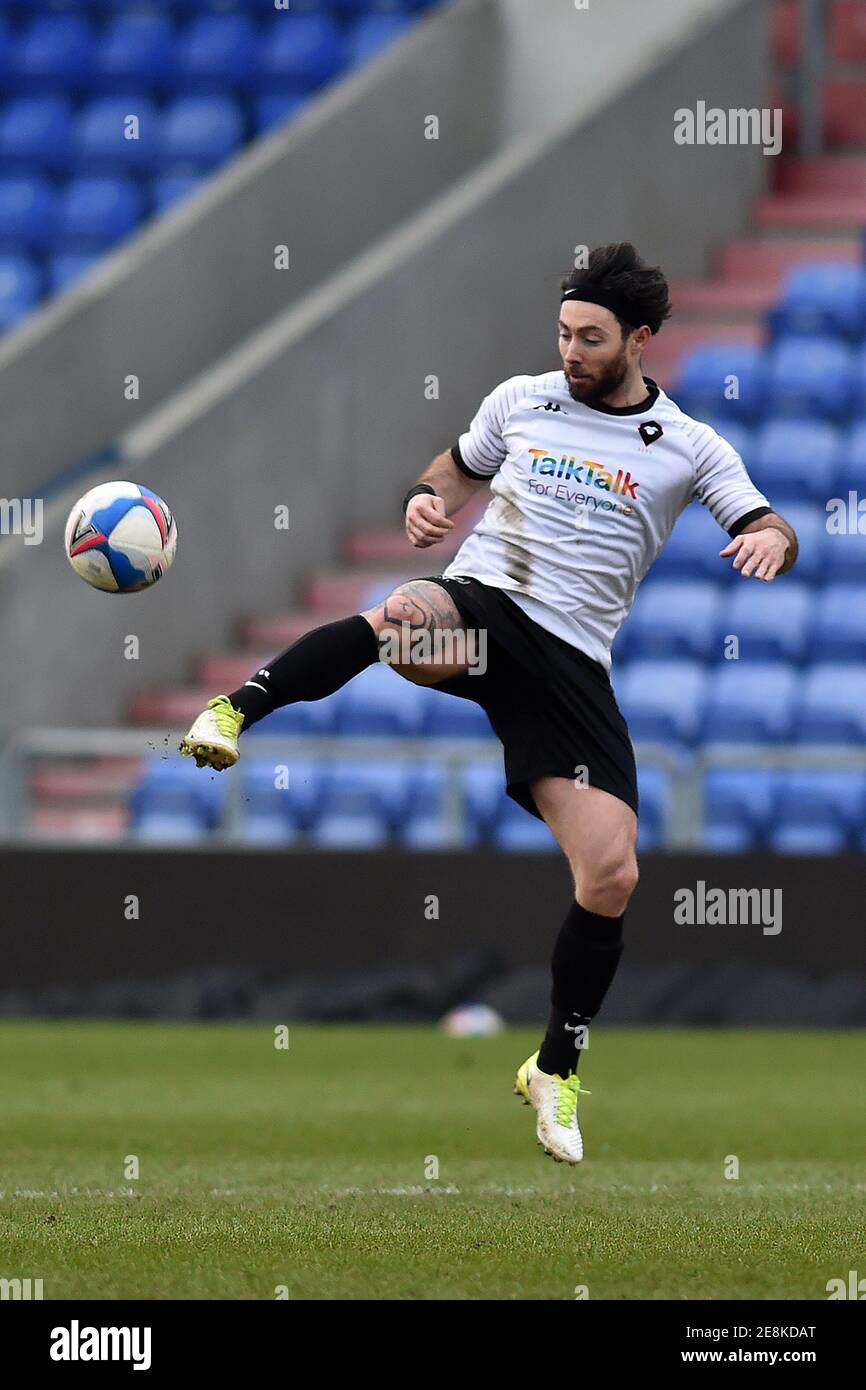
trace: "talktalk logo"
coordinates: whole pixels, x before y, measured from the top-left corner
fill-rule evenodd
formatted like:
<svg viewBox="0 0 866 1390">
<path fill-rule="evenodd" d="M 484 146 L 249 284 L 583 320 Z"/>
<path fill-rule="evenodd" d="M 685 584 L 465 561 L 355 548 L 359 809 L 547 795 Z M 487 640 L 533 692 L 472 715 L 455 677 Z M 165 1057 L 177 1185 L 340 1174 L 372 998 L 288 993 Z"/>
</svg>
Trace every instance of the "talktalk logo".
<svg viewBox="0 0 866 1390">
<path fill-rule="evenodd" d="M 558 459 L 548 454 L 542 449 L 528 449 L 532 458 L 531 473 L 541 476 L 555 477 L 564 481 L 572 481 L 584 487 L 591 486 L 635 500 L 639 483 L 628 471 L 618 470 L 615 477 L 598 462 L 584 459 L 578 464 L 574 456 L 563 455 Z"/>
</svg>

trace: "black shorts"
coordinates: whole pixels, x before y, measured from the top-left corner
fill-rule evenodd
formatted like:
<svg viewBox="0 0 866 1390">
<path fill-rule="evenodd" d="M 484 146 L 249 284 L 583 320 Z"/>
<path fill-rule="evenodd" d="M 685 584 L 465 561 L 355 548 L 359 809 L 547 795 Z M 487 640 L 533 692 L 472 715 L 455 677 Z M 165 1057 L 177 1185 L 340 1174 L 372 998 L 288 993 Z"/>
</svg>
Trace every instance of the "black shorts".
<svg viewBox="0 0 866 1390">
<path fill-rule="evenodd" d="M 579 768 L 586 783 L 611 793 L 638 813 L 636 765 L 628 730 L 604 668 L 568 643 L 533 622 L 505 592 L 472 578 L 455 578 L 427 577 L 448 591 L 468 627 L 487 630 L 487 668 L 483 674 L 468 674 L 436 683 L 436 689 L 476 702 L 484 709 L 503 747 L 508 795 L 533 814 L 541 817 L 528 786 L 533 780 L 546 774 L 574 779 Z"/>
</svg>

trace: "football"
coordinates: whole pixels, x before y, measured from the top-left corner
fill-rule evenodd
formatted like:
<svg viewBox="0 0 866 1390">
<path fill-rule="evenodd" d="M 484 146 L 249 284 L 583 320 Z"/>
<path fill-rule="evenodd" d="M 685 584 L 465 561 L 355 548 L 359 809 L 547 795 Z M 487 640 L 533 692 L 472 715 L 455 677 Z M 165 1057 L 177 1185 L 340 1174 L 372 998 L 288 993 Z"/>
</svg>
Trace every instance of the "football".
<svg viewBox="0 0 866 1390">
<path fill-rule="evenodd" d="M 79 577 L 95 588 L 111 593 L 130 593 L 149 588 L 171 567 L 177 543 L 177 529 L 171 510 L 156 493 L 137 483 L 114 481 L 96 486 L 79 499 L 70 512 L 65 529 L 65 545 L 67 558 Z"/>
</svg>

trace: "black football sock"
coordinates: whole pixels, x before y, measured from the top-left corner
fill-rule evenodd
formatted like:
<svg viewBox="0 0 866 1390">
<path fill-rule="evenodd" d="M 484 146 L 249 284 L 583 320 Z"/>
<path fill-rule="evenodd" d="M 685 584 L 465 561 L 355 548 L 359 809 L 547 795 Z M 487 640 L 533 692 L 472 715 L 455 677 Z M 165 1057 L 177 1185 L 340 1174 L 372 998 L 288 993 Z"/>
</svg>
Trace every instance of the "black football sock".
<svg viewBox="0 0 866 1390">
<path fill-rule="evenodd" d="M 379 659 L 378 638 L 368 621 L 359 614 L 318 627 L 301 637 L 291 647 L 249 678 L 243 686 L 229 695 L 232 706 L 244 714 L 243 731 L 278 708 L 294 702 L 319 700 L 333 693 Z"/>
<path fill-rule="evenodd" d="M 570 909 L 555 944 L 552 960 L 553 985 L 551 995 L 551 1012 L 546 1034 L 541 1047 L 537 1065 L 544 1073 L 564 1076 L 577 1071 L 581 1050 L 587 1045 L 587 1027 L 599 1009 L 613 979 L 623 950 L 623 916 L 613 918 L 590 912 L 575 902 Z"/>
</svg>

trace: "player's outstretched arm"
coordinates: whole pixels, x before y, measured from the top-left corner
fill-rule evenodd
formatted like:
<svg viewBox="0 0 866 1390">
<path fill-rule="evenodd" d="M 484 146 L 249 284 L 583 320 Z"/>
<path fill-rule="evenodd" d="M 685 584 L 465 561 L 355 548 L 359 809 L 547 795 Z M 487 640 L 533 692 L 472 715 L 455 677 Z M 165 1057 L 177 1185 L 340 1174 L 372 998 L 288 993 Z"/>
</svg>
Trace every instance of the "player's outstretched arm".
<svg viewBox="0 0 866 1390">
<path fill-rule="evenodd" d="M 410 498 L 406 508 L 405 521 L 407 538 L 418 548 L 425 548 L 442 541 L 455 524 L 448 518 L 455 513 L 481 489 L 487 485 L 486 481 L 472 479 L 460 471 L 454 461 L 450 451 L 445 451 L 436 457 L 418 480 L 418 486 L 425 485 L 433 489 L 433 493 L 420 493 Z"/>
<path fill-rule="evenodd" d="M 778 514 L 771 512 L 745 525 L 744 529 L 719 553 L 723 557 L 734 556 L 733 568 L 740 571 L 743 577 L 753 577 L 768 582 L 790 570 L 796 561 L 798 553 L 797 537 L 792 527 Z"/>
</svg>

